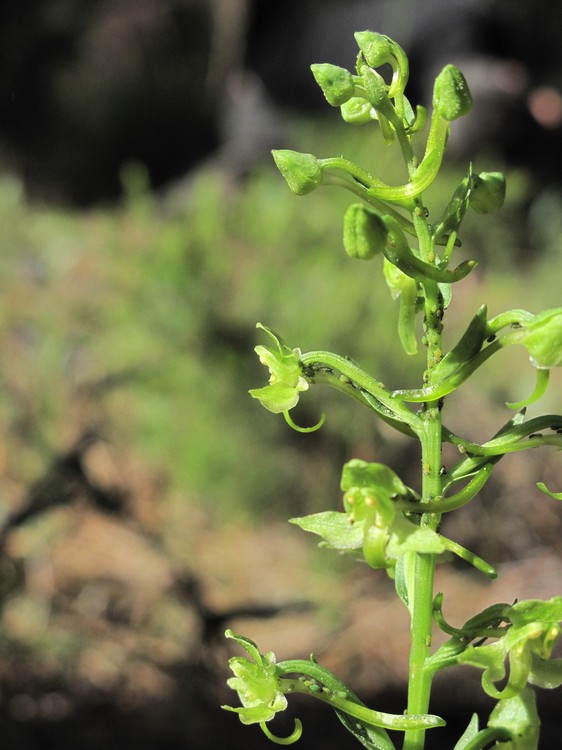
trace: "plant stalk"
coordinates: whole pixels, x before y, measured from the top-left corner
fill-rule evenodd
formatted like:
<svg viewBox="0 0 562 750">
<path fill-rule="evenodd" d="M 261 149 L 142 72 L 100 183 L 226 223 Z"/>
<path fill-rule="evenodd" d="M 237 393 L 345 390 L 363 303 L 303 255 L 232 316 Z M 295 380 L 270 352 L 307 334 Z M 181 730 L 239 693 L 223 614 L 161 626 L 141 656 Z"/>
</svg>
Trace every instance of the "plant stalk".
<svg viewBox="0 0 562 750">
<path fill-rule="evenodd" d="M 433 598 L 435 563 L 435 555 L 415 553 L 414 579 L 412 587 L 410 607 L 411 619 L 407 714 L 428 713 L 433 675 L 425 666 L 431 653 L 433 622 Z M 420 433 L 422 472 L 422 503 L 434 503 L 436 498 L 442 496 L 441 456 L 442 440 L 442 427 L 441 406 L 440 402 L 423 403 L 420 415 L 424 420 L 424 428 Z M 441 337 L 443 310 L 443 302 L 435 283 L 424 284 L 425 300 L 425 312 L 424 325 L 427 350 L 427 374 L 437 363 L 441 356 Z M 414 221 L 418 235 L 421 258 L 433 260 L 433 246 L 421 201 L 418 211 L 414 213 Z M 423 750 L 425 742 L 425 730 L 412 730 L 405 733 L 403 750 Z M 423 513 L 420 524 L 436 531 L 441 516 L 434 513 Z"/>
</svg>

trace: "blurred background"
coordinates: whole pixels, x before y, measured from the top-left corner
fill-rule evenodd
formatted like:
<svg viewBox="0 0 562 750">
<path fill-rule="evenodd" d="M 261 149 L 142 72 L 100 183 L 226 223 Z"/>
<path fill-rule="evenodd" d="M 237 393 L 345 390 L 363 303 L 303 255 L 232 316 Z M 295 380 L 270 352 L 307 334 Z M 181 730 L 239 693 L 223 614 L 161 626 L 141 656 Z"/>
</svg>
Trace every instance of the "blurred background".
<svg viewBox="0 0 562 750">
<path fill-rule="evenodd" d="M 461 253 L 482 263 L 454 296 L 447 341 L 450 346 L 483 301 L 492 314 L 521 305 L 534 312 L 559 305 L 562 249 L 562 17 L 547 0 L 94 0 L 5 0 L 0 14 L 0 729 L 8 750 L 154 748 L 266 747 L 267 741 L 256 728 L 245 728 L 219 704 L 238 700 L 225 686 L 229 649 L 222 636 L 228 626 L 284 658 L 316 656 L 380 709 L 403 711 L 408 621 L 389 580 L 324 552 L 285 519 L 340 505 L 340 465 L 352 457 L 387 462 L 415 487 L 420 459 L 414 446 L 331 392 L 313 390 L 299 406 L 295 421 L 311 425 L 324 410 L 327 424 L 315 435 L 296 434 L 246 394 L 266 380 L 255 354 L 257 320 L 279 331 L 290 345 L 349 354 L 396 388 L 418 384 L 423 362 L 396 352 L 396 311 L 377 268 L 347 262 L 341 243 L 341 216 L 350 198 L 325 190 L 297 200 L 271 165 L 270 148 L 288 147 L 325 156 L 344 153 L 392 183 L 403 179 L 396 152 L 366 130 L 345 126 L 316 89 L 308 65 L 326 61 L 352 68 L 357 54 L 352 32 L 368 28 L 393 36 L 411 59 L 410 101 L 428 104 L 435 75 L 449 61 L 463 69 L 476 100 L 472 116 L 454 124 L 443 180 L 426 195 L 431 209 L 440 211 L 472 159 L 477 171 L 503 169 L 509 178 L 506 208 L 494 217 L 466 218 Z M 562 489 L 560 455 L 545 449 L 504 458 L 478 501 L 445 522 L 445 532 L 498 566 L 500 579 L 490 584 L 463 566 L 443 566 L 437 575 L 447 618 L 456 624 L 494 601 L 559 594 L 562 577 L 562 511 L 534 488 L 536 481 Z M 504 403 L 528 396 L 535 378 L 523 352 L 506 351 L 449 401 L 445 422 L 472 440 L 485 441 L 510 417 Z M 436 682 L 436 705 L 453 718 L 434 741 L 452 747 L 475 706 L 485 717 L 491 706 L 480 697 L 478 674 L 469 672 Z M 282 735 L 296 712 L 306 720 L 302 746 L 350 748 L 356 744 L 328 711 L 305 702 L 274 726 Z M 560 734 L 558 696 L 540 695 L 545 719 L 544 749 Z M 561 413 L 560 376 L 531 413 Z"/>
</svg>

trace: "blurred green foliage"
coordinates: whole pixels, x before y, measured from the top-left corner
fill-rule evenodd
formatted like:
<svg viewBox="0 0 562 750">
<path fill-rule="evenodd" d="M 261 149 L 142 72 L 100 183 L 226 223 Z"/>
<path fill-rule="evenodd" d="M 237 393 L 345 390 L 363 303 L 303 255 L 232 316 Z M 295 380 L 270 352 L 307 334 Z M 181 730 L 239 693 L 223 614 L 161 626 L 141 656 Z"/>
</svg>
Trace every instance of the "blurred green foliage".
<svg viewBox="0 0 562 750">
<path fill-rule="evenodd" d="M 66 449 L 81 432 L 91 429 L 137 453 L 191 500 L 209 509 L 217 520 L 258 512 L 275 515 L 314 510 L 327 492 L 337 497 L 338 465 L 354 455 L 368 460 L 404 446 L 381 440 L 369 415 L 337 395 L 314 390 L 303 399 L 295 418 L 303 425 L 315 423 L 323 410 L 329 415 L 325 426 L 317 435 L 297 435 L 247 395 L 248 389 L 266 384 L 252 347 L 264 341 L 255 327 L 257 320 L 279 331 L 289 346 L 330 349 L 355 358 L 393 387 L 409 387 L 417 382 L 422 360 L 396 353 L 396 306 L 391 302 L 378 267 L 348 262 L 341 243 L 341 218 L 349 200 L 340 191 L 320 190 L 303 203 L 289 192 L 276 170 L 266 165 L 254 170 L 243 184 L 233 186 L 214 168 L 202 169 L 191 182 L 180 211 L 167 211 L 165 202 L 152 193 L 140 166 L 124 168 L 122 205 L 77 213 L 26 204 L 18 180 L 5 176 L 0 180 L 0 428 L 4 477 L 18 484 L 33 481 L 53 454 Z M 473 281 L 493 313 L 523 298 L 530 310 L 559 305 L 559 274 L 552 274 L 553 262 L 559 270 L 560 228 L 545 230 L 560 213 L 561 197 L 553 193 L 531 204 L 526 176 L 508 173 L 508 203 L 500 215 L 467 226 L 458 258 L 487 257 L 485 278 L 476 271 Z M 300 122 L 290 139 L 300 150 L 333 155 L 332 143 L 347 143 L 346 156 L 377 164 L 377 172 L 398 181 L 392 148 L 367 154 L 363 134 L 341 125 Z M 505 399 L 525 396 L 511 379 L 503 392 L 497 382 L 490 393 Z M 446 178 L 440 194 L 428 193 L 428 203 L 440 210 L 448 199 Z M 468 320 L 473 314 L 459 294 L 460 320 Z M 450 164 L 450 187 L 459 180 L 459 167 Z M 476 168 L 502 168 L 488 160 Z M 368 322 L 377 320 L 375 342 Z"/>
</svg>

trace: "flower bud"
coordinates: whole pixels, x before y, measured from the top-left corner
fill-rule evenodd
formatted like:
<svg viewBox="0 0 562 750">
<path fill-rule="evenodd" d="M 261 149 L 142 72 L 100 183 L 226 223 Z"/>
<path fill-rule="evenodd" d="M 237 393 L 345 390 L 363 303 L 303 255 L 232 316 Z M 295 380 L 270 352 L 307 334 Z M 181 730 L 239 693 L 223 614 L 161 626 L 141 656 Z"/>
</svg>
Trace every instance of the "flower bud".
<svg viewBox="0 0 562 750">
<path fill-rule="evenodd" d="M 344 68 L 327 63 L 323 64 L 315 64 L 311 66 L 312 73 L 316 81 L 322 90 L 326 99 L 331 106 L 340 106 L 350 99 L 354 93 L 354 87 L 353 78 L 350 72 Z"/>
<path fill-rule="evenodd" d="M 366 95 L 371 104 L 375 107 L 388 103 L 391 107 L 388 97 L 386 84 L 383 77 L 366 65 L 361 68 L 361 75 Z"/>
<path fill-rule="evenodd" d="M 481 214 L 491 213 L 502 207 L 504 203 L 506 191 L 506 181 L 504 175 L 499 172 L 482 172 L 474 178 L 471 192 L 469 198 L 469 204 L 476 213 Z"/>
<path fill-rule="evenodd" d="M 346 253 L 352 258 L 369 259 L 381 252 L 386 243 L 388 232 L 386 225 L 379 216 L 371 211 L 362 204 L 351 204 L 344 214 L 344 223 L 343 242 Z"/>
<path fill-rule="evenodd" d="M 363 55 L 365 60 L 370 67 L 378 67 L 389 62 L 392 57 L 392 46 L 389 39 L 384 35 L 379 33 L 368 31 L 362 31 L 354 34 L 357 43 Z"/>
<path fill-rule="evenodd" d="M 276 164 L 286 181 L 291 191 L 299 195 L 304 195 L 311 192 L 321 184 L 323 175 L 322 168 L 319 161 L 314 155 L 306 153 L 302 153 L 290 150 L 274 150 L 272 153 Z"/>
<path fill-rule="evenodd" d="M 353 97 L 341 106 L 341 115 L 343 120 L 348 123 L 360 125 L 370 122 L 374 119 L 372 116 L 372 105 L 366 99 L 358 97 Z"/>
<path fill-rule="evenodd" d="M 523 323 L 524 332 L 520 342 L 528 350 L 532 364 L 539 369 L 548 369 L 554 367 L 562 366 L 562 308 L 555 308 L 538 314 L 529 321 Z"/>
<path fill-rule="evenodd" d="M 433 98 L 433 107 L 443 119 L 450 121 L 454 120 L 470 112 L 473 104 L 472 97 L 467 83 L 461 71 L 453 65 L 450 64 L 445 66 L 441 72 L 435 80 Z"/>
</svg>

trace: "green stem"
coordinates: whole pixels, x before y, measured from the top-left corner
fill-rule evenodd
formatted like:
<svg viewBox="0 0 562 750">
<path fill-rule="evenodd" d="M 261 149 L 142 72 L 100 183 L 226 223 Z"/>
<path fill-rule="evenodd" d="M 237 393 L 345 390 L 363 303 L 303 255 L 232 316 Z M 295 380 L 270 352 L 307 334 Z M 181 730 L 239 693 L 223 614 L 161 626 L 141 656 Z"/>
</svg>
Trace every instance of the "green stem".
<svg viewBox="0 0 562 750">
<path fill-rule="evenodd" d="M 423 715 L 419 716 L 387 713 L 373 710 L 355 701 L 344 697 L 344 692 L 335 692 L 328 689 L 312 692 L 309 686 L 297 679 L 279 678 L 279 687 L 283 693 L 301 693 L 312 696 L 331 705 L 336 710 L 342 712 L 358 720 L 364 725 L 402 731 L 413 725 L 423 726 L 424 730 L 444 726 L 444 720 L 435 715 Z"/>
<path fill-rule="evenodd" d="M 316 369 L 321 372 L 324 367 L 331 371 L 338 371 L 353 384 L 358 388 L 364 390 L 378 401 L 387 411 L 387 415 L 392 415 L 395 419 L 404 423 L 417 433 L 421 426 L 421 421 L 417 413 L 413 412 L 409 407 L 393 398 L 389 390 L 381 383 L 364 371 L 352 360 L 330 352 L 322 351 L 312 351 L 302 354 L 300 360 L 304 368 Z"/>
<path fill-rule="evenodd" d="M 433 597 L 435 562 L 435 555 L 416 553 L 414 571 L 413 589 L 409 606 L 411 615 L 408 696 L 407 714 L 428 713 L 433 674 L 425 667 L 431 653 L 433 618 Z M 436 402 L 423 404 L 421 415 L 424 419 L 424 428 L 420 434 L 422 457 L 422 504 L 434 503 L 437 498 L 442 497 L 441 456 L 442 434 L 441 406 Z M 427 370 L 425 378 L 440 358 L 443 304 L 436 282 L 428 282 L 424 284 L 425 300 L 425 337 L 427 348 Z M 431 263 L 434 259 L 433 245 L 422 204 L 420 200 L 413 216 L 419 239 L 420 256 Z M 404 750 L 423 750 L 425 741 L 425 730 L 412 730 L 405 733 Z M 437 530 L 440 516 L 434 513 L 423 513 L 420 525 Z"/>
</svg>

